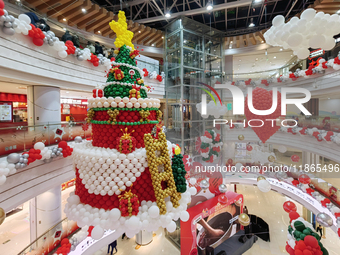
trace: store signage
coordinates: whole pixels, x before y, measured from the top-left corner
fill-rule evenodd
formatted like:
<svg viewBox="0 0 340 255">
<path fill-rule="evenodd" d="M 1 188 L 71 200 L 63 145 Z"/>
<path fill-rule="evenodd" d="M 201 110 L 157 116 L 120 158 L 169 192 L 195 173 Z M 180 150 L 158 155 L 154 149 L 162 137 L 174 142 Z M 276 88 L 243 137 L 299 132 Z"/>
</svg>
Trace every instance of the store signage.
<svg viewBox="0 0 340 255">
<path fill-rule="evenodd" d="M 325 53 L 323 49 L 319 49 L 315 50 L 311 52 L 310 53 L 309 59 L 311 60 L 311 59 L 316 57 L 319 56 L 323 55 Z"/>
</svg>

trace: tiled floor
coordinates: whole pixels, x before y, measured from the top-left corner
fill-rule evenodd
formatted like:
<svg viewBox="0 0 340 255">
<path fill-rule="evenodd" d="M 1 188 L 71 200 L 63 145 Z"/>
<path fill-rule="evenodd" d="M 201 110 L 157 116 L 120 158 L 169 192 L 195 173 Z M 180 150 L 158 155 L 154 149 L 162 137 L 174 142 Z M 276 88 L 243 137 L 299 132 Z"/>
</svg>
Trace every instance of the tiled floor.
<svg viewBox="0 0 340 255">
<path fill-rule="evenodd" d="M 21 251 L 28 245 L 30 244 L 29 207 L 29 202 L 23 203 L 23 210 L 16 213 L 7 217 L 4 222 L 0 227 L 0 254 L 13 255 L 17 255 Z M 63 210 L 70 192 L 74 191 L 74 186 L 62 191 L 62 203 L 63 205 L 62 210 Z M 64 212 L 62 211 L 62 218 L 66 217 Z"/>
</svg>

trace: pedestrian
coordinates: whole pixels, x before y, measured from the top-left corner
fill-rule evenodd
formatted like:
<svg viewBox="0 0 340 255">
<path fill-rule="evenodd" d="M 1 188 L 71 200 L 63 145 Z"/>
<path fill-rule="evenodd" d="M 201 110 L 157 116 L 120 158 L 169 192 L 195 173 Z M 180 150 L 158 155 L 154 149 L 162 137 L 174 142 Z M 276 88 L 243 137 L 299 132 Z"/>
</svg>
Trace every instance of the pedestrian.
<svg viewBox="0 0 340 255">
<path fill-rule="evenodd" d="M 109 243 L 108 249 L 108 253 L 110 253 L 112 255 L 113 254 L 113 250 L 115 249 L 117 253 L 117 241 L 116 240 L 114 241 L 110 244 Z M 111 253 L 110 252 L 110 248 L 112 248 Z"/>
<path fill-rule="evenodd" d="M 124 239 L 126 235 L 127 234 L 123 233 L 122 238 L 123 241 Z"/>
<path fill-rule="evenodd" d="M 320 237 L 324 236 L 323 235 L 323 227 L 322 229 L 321 225 L 319 225 L 316 230 L 318 230 L 316 231 L 320 233 Z"/>
</svg>

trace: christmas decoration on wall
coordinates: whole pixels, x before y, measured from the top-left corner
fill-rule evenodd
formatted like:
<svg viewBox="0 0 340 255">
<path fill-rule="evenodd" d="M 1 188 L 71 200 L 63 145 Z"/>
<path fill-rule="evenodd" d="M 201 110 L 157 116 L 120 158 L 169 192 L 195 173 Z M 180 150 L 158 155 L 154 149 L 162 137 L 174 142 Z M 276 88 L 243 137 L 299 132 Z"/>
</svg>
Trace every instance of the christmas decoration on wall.
<svg viewBox="0 0 340 255">
<path fill-rule="evenodd" d="M 159 100 L 148 98 L 148 90 L 143 80 L 145 72 L 137 67 L 135 58 L 140 53 L 134 47 L 131 41 L 133 33 L 127 30 L 126 16 L 121 10 L 118 15 L 118 22 L 114 21 L 110 22 L 110 26 L 117 35 L 115 44 L 118 48 L 115 59 L 111 62 L 112 66 L 107 73 L 107 83 L 103 86 L 98 86 L 93 92 L 94 98 L 89 100 L 88 123 L 92 123 L 92 140 L 76 144 L 74 150 L 74 159 L 76 174 L 76 190 L 68 199 L 65 211 L 69 219 L 77 221 L 78 226 L 92 226 L 91 236 L 95 239 L 100 239 L 108 229 L 126 233 L 127 237 L 132 237 L 141 230 L 154 231 L 161 226 L 172 232 L 176 229 L 175 219 L 188 220 L 189 216 L 186 211 L 187 205 L 191 200 L 192 190 L 188 190 L 186 181 L 183 177 L 185 170 L 179 146 L 168 142 L 162 129 L 156 126 L 162 119 Z"/>
<path fill-rule="evenodd" d="M 61 156 L 65 158 L 72 155 L 73 149 L 64 141 L 60 141 L 57 147 L 45 147 L 45 144 L 41 142 L 38 142 L 34 144 L 33 148 L 28 151 L 21 153 L 23 154 L 13 153 L 9 154 L 6 158 L 6 160 L 0 162 L 0 185 L 3 185 L 6 181 L 7 177 L 16 173 L 18 169 L 21 169 L 26 167 L 31 163 L 35 162 L 37 160 L 44 161 L 42 162 L 47 163 L 51 162 L 54 158 L 61 157 Z"/>
<path fill-rule="evenodd" d="M 214 130 L 210 129 L 206 130 L 203 136 L 197 138 L 196 143 L 196 148 L 198 152 L 200 152 L 203 161 L 208 162 L 212 162 L 218 158 L 220 154 L 219 154 L 223 145 L 222 138 L 221 140 L 221 135 Z"/>
<path fill-rule="evenodd" d="M 335 14 L 331 15 L 320 12 L 316 13 L 314 9 L 310 8 L 305 10 L 304 10 L 299 18 L 295 16 L 285 23 L 285 17 L 281 15 L 275 16 L 272 22 L 273 25 L 264 35 L 267 44 L 274 46 L 279 46 L 285 49 L 291 49 L 294 55 L 297 55 L 299 59 L 304 59 L 308 57 L 310 53 L 308 48 L 312 48 L 314 49 L 321 48 L 327 51 L 331 50 L 336 45 L 333 36 L 339 34 L 340 30 L 339 28 L 340 22 L 339 15 Z"/>
</svg>

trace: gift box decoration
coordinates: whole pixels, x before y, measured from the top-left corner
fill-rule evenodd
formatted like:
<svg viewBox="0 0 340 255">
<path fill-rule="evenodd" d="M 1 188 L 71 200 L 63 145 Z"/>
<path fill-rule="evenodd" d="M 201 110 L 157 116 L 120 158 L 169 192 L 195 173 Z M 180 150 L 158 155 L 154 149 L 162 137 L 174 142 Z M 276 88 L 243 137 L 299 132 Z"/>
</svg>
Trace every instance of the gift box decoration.
<svg viewBox="0 0 340 255">
<path fill-rule="evenodd" d="M 117 138 L 117 150 L 122 153 L 126 154 L 130 153 L 134 151 L 136 147 L 136 139 L 129 133 L 127 133 L 128 128 L 125 128 L 125 133 L 122 129 L 123 134 L 121 137 Z M 135 130 L 131 131 L 134 132 L 134 131 Z"/>
<path fill-rule="evenodd" d="M 137 215 L 139 211 L 139 203 L 138 196 L 134 194 L 130 191 L 126 191 L 123 195 L 119 195 L 119 208 L 121 212 L 121 216 L 125 217 L 135 215 Z"/>
<path fill-rule="evenodd" d="M 94 89 L 93 92 L 93 97 L 95 98 L 99 97 L 103 97 L 104 93 L 103 95 L 103 90 L 101 89 Z"/>
</svg>

